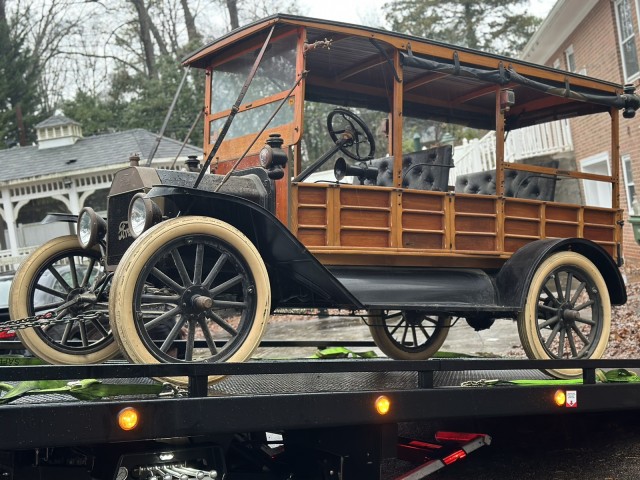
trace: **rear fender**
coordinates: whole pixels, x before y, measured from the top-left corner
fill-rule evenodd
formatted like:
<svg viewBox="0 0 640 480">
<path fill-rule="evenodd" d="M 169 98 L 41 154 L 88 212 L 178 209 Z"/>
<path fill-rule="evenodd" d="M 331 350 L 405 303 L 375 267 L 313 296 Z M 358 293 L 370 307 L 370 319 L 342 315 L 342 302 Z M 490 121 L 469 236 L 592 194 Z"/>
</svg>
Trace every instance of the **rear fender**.
<svg viewBox="0 0 640 480">
<path fill-rule="evenodd" d="M 589 240 L 577 238 L 569 238 L 565 239 L 545 239 L 529 243 L 515 252 L 512 256 L 503 266 L 496 277 L 496 285 L 501 304 L 505 306 L 511 306 L 520 311 L 524 306 L 526 298 L 534 273 L 543 261 L 551 255 L 560 251 L 571 251 L 581 254 L 592 262 L 598 269 L 603 277 L 608 289 L 612 304 L 617 305 L 623 304 L 627 301 L 626 288 L 619 270 L 612 258 L 603 248 Z"/>
</svg>

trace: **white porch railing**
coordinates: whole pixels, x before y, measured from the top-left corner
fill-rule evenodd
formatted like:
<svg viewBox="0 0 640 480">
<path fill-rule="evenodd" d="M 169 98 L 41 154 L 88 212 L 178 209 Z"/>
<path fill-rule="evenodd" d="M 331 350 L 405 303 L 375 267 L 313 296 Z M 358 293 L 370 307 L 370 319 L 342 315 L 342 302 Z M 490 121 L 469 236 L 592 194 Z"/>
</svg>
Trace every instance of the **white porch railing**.
<svg viewBox="0 0 640 480">
<path fill-rule="evenodd" d="M 4 272 L 11 271 L 15 270 L 26 256 L 32 253 L 38 246 L 31 246 L 29 247 L 18 248 L 18 256 L 14 256 L 10 250 L 0 250 L 0 272 Z"/>
<path fill-rule="evenodd" d="M 572 151 L 573 147 L 569 123 L 566 119 L 514 130 L 509 132 L 505 142 L 505 161 L 516 162 L 523 159 Z M 454 185 L 456 176 L 473 172 L 495 169 L 496 165 L 495 144 L 495 131 L 491 131 L 481 138 L 468 141 L 464 141 L 463 145 L 454 148 L 454 156 L 455 168 L 451 170 L 450 179 L 450 184 Z"/>
</svg>

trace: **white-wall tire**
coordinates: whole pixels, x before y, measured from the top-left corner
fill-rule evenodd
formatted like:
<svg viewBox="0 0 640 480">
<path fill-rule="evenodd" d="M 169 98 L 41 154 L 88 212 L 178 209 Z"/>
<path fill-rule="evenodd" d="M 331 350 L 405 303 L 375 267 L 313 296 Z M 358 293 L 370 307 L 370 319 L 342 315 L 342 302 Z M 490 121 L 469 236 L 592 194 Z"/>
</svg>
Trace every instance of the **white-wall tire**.
<svg viewBox="0 0 640 480">
<path fill-rule="evenodd" d="M 84 275 L 87 271 L 96 272 L 100 269 L 100 251 L 97 247 L 90 250 L 83 249 L 75 236 L 65 236 L 53 239 L 45 243 L 25 259 L 18 269 L 12 283 L 10 294 L 10 311 L 12 320 L 20 319 L 54 310 L 54 304 L 60 306 L 74 294 L 90 290 L 89 276 L 85 285 L 81 285 L 85 280 Z M 119 354 L 119 349 L 108 329 L 107 320 L 107 305 L 105 300 L 101 311 L 104 319 L 99 324 L 79 321 L 53 327 L 28 328 L 17 331 L 18 337 L 28 350 L 48 363 L 74 365 L 101 363 Z M 61 318 L 73 318 L 83 313 L 92 313 L 91 306 L 84 310 L 62 312 Z M 69 335 L 80 336 L 81 329 L 86 341 L 84 346 L 72 341 Z M 51 307 L 43 308 L 42 302 L 38 305 L 38 295 L 52 297 L 52 301 L 46 301 Z M 67 279 L 64 286 L 52 275 L 53 270 Z M 67 338 L 63 336 L 67 329 Z"/>
<path fill-rule="evenodd" d="M 368 313 L 368 322 L 371 335 L 378 348 L 388 357 L 399 360 L 424 360 L 432 357 L 442 346 L 448 334 L 451 321 L 451 316 L 433 316 L 417 311 L 391 311 L 373 310 Z"/>
<path fill-rule="evenodd" d="M 556 359 L 567 358 L 594 359 L 601 358 L 607 346 L 611 324 L 611 304 L 608 290 L 602 275 L 592 262 L 583 256 L 574 252 L 564 251 L 553 254 L 542 263 L 535 272 L 526 298 L 525 305 L 517 320 L 519 334 L 523 348 L 530 359 Z M 578 378 L 581 374 L 581 369 L 547 369 L 547 373 L 558 378 Z"/>
<path fill-rule="evenodd" d="M 125 356 L 134 363 L 199 362 L 241 362 L 248 359 L 260 342 L 270 315 L 271 297 L 269 277 L 264 263 L 257 249 L 243 233 L 227 223 L 207 217 L 187 216 L 168 220 L 157 225 L 141 235 L 125 253 L 114 276 L 110 298 L 110 310 L 113 332 Z M 183 356 L 171 346 L 180 337 L 183 326 L 186 331 L 186 346 Z M 206 340 L 206 349 L 196 349 L 196 331 Z M 214 329 L 222 330 L 218 335 L 229 336 L 219 351 L 216 345 L 220 342 Z M 172 377 L 164 379 L 177 384 L 187 384 L 187 377 Z M 197 298 L 206 303 L 211 299 L 213 307 L 196 306 Z M 168 322 L 163 332 L 154 334 L 150 323 L 157 330 Z M 222 376 L 210 376 L 209 382 L 218 381 Z M 215 285 L 206 281 L 212 274 Z M 162 280 L 159 271 L 170 277 Z M 214 272 L 219 261 L 220 267 L 219 273 Z M 231 281 L 231 287 L 224 287 Z"/>
</svg>

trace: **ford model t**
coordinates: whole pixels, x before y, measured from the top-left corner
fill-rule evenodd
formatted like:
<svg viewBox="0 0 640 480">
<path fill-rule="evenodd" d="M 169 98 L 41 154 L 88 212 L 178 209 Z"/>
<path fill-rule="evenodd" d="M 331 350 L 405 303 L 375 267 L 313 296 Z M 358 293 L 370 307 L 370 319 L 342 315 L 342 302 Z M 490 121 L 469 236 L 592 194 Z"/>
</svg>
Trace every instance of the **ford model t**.
<svg viewBox="0 0 640 480">
<path fill-rule="evenodd" d="M 622 264 L 622 214 L 618 201 L 620 116 L 632 118 L 640 102 L 633 89 L 575 74 L 423 39 L 369 28 L 278 14 L 234 31 L 189 56 L 183 63 L 203 70 L 206 83 L 204 161 L 201 171 L 173 171 L 135 165 L 117 172 L 110 191 L 106 222 L 88 207 L 77 218 L 78 235 L 50 240 L 31 255 L 18 270 L 11 293 L 11 317 L 26 322 L 19 336 L 29 349 L 50 363 L 98 363 L 121 353 L 131 361 L 143 363 L 245 361 L 259 344 L 270 315 L 287 308 L 345 309 L 363 318 L 380 350 L 395 359 L 428 359 L 442 346 L 453 318 L 463 318 L 475 329 L 489 328 L 496 319 L 515 319 L 525 353 L 532 359 L 598 358 L 604 353 L 610 329 L 611 306 L 627 301 L 619 269 Z M 581 172 L 570 158 L 525 157 L 508 135 L 536 131 L 549 138 L 570 119 L 595 119 L 598 131 L 610 138 L 611 175 Z M 490 140 L 491 158 L 476 162 L 454 157 L 454 147 L 472 132 Z M 583 193 L 588 182 L 604 185 L 607 205 L 589 205 Z M 570 378 L 580 371 L 568 367 L 550 373 Z"/>
</svg>

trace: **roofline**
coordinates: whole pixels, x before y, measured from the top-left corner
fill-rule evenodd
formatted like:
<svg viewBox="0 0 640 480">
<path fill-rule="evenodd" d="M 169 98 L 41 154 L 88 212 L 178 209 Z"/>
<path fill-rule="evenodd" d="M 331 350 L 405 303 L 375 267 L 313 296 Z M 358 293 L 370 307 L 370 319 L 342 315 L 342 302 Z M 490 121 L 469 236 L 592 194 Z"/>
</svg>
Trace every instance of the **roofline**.
<svg viewBox="0 0 640 480">
<path fill-rule="evenodd" d="M 68 170 L 68 171 L 38 175 L 7 180 L 0 180 L 0 187 L 13 187 L 21 185 L 34 184 L 42 183 L 46 181 L 51 181 L 67 177 L 74 178 L 103 173 L 110 173 L 121 169 L 126 168 L 130 165 L 128 160 L 123 160 L 122 162 L 97 166 L 93 167 L 76 170 Z M 170 157 L 154 158 L 154 164 L 165 164 L 169 165 L 173 162 L 175 157 Z"/>
<path fill-rule="evenodd" d="M 551 57 L 573 32 L 596 5 L 599 0 L 558 0 L 540 26 L 525 46 L 520 57 L 521 59 L 539 64 L 543 64 L 549 61 Z"/>
<path fill-rule="evenodd" d="M 542 62 L 536 63 L 530 58 L 523 57 L 519 59 L 507 57 L 470 48 L 446 43 L 434 40 L 372 27 L 300 16 L 279 13 L 238 28 L 216 39 L 183 59 L 182 65 L 191 65 L 220 50 L 235 42 L 261 31 L 277 23 L 305 26 L 327 27 L 352 30 L 354 34 L 373 38 L 380 37 L 392 37 L 402 42 L 427 43 L 434 46 L 450 49 L 454 48 L 458 51 L 482 56 L 510 64 L 515 62 L 522 66 L 561 74 L 566 77 L 585 78 L 616 89 L 622 89 L 621 84 L 549 67 Z M 583 19 L 599 0 L 559 0 L 543 23 L 543 27 L 537 31 L 532 40 L 541 36 L 540 32 L 546 23 L 553 24 L 555 28 L 563 28 L 569 23 L 575 22 L 565 22 L 564 26 L 552 19 L 553 13 L 562 10 L 563 14 L 571 16 L 580 11 L 581 15 L 577 24 Z M 569 34 L 565 34 L 563 41 Z"/>
</svg>

